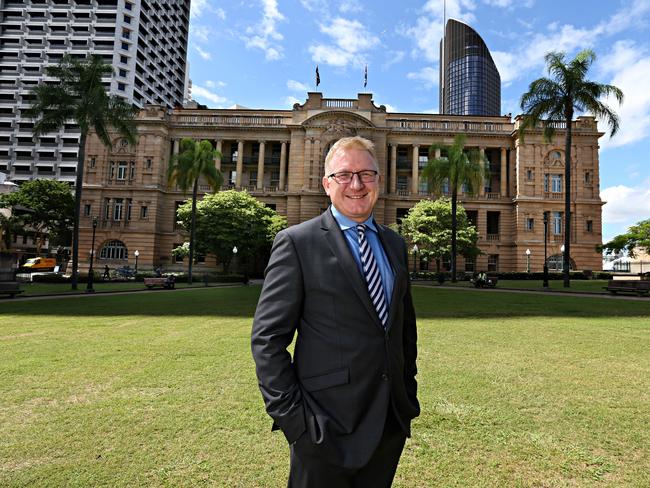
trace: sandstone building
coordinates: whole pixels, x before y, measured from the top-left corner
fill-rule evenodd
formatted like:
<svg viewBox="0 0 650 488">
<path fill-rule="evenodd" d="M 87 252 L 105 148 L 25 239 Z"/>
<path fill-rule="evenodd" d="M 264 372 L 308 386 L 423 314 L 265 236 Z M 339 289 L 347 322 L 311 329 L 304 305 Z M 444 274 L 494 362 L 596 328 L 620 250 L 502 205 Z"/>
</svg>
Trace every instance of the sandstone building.
<svg viewBox="0 0 650 488">
<path fill-rule="evenodd" d="M 490 163 L 490 175 L 477 195 L 462 195 L 461 201 L 478 230 L 483 255 L 468 263 L 459 257 L 458 270 L 526 271 L 528 262 L 526 250 L 530 250 L 530 267 L 534 272 L 542 269 L 544 257 L 544 212 L 550 212 L 547 246 L 551 270 L 561 261 L 559 254 L 563 240 L 564 184 L 564 133 L 560 125 L 553 141 L 545 142 L 541 129 L 528 131 L 523 141 L 518 136 L 519 117 L 500 116 L 490 117 L 394 113 L 374 104 L 371 94 L 361 93 L 354 99 L 325 99 L 321 93 L 309 93 L 305 104 L 295 104 L 292 110 L 204 109 L 175 109 L 169 112 L 162 106 L 147 105 L 138 115 L 138 141 L 134 147 L 116 137 L 113 149 L 108 151 L 94 136 L 88 139 L 82 207 L 80 247 L 80 266 L 88 265 L 91 248 L 91 217 L 99 217 L 95 249 L 99 267 L 135 264 L 134 252 L 139 249 L 139 267 L 146 270 L 160 264 L 165 269 L 185 269 L 184 263 L 176 263 L 170 251 L 188 238 L 176 226 L 175 208 L 189 196 L 167 186 L 166 173 L 171 155 L 178 149 L 181 138 L 209 139 L 223 155 L 213 163 L 224 173 L 225 187 L 245 190 L 286 216 L 290 225 L 306 220 L 325 210 L 330 203 L 321 186 L 324 158 L 331 145 L 342 136 L 360 135 L 375 142 L 383 183 L 375 215 L 380 224 L 396 223 L 420 199 L 437 197 L 419 175 L 428 158 L 428 148 L 432 143 L 451 144 L 456 133 L 467 133 L 467 146 L 480 148 Z M 576 269 L 601 269 L 601 257 L 594 247 L 601 242 L 601 202 L 599 194 L 598 140 L 601 134 L 593 117 L 579 117 L 574 123 L 572 172 L 574 176 L 573 195 L 572 267 Z M 196 270 L 213 269 L 216 263 L 208 257 Z M 201 185 L 200 192 L 209 191 L 209 187 Z"/>
</svg>

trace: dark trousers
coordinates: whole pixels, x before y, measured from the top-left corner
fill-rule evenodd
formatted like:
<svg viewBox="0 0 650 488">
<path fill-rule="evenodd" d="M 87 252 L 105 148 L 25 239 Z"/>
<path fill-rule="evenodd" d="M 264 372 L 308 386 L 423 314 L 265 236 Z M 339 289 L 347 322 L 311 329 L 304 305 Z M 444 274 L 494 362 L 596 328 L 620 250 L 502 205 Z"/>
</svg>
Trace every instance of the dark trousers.
<svg viewBox="0 0 650 488">
<path fill-rule="evenodd" d="M 391 409 L 389 409 L 382 437 L 378 446 L 367 464 L 359 469 L 347 469 L 327 463 L 315 456 L 298 452 L 291 446 L 290 469 L 288 488 L 387 488 L 391 486 L 406 439 L 406 435 L 400 427 Z"/>
</svg>

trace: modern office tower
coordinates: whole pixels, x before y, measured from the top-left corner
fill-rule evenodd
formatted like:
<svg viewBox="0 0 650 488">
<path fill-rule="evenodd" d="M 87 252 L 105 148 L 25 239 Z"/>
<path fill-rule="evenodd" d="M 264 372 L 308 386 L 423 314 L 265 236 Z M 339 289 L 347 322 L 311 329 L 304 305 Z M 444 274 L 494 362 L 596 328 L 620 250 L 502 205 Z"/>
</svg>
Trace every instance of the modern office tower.
<svg viewBox="0 0 650 488">
<path fill-rule="evenodd" d="M 501 96 L 500 75 L 485 43 L 478 33 L 468 25 L 456 20 L 451 19 L 446 22 L 444 38 L 441 42 L 440 85 L 439 107 L 442 114 L 461 115 L 496 116 L 500 115 Z"/>
<path fill-rule="evenodd" d="M 71 123 L 57 133 L 51 133 L 38 138 L 32 136 L 33 122 L 22 115 L 30 103 L 28 90 L 39 83 L 49 81 L 44 71 L 47 66 L 59 63 L 65 53 L 82 60 L 89 53 L 100 55 L 114 68 L 113 77 L 103 80 L 107 90 L 126 99 L 139 107 L 153 103 L 171 108 L 182 103 L 185 79 L 190 0 L 178 0 L 172 3 L 166 0 L 0 0 L 0 170 L 17 182 L 37 178 L 53 178 L 74 183 L 80 131 Z"/>
<path fill-rule="evenodd" d="M 137 118 L 139 136 L 135 146 L 125 140 L 108 150 L 94 135 L 87 140 L 80 228 L 80 269 L 87 269 L 93 241 L 92 218 L 98 217 L 94 253 L 96 267 L 134 266 L 136 249 L 141 270 L 162 266 L 166 270 L 183 271 L 188 264 L 171 252 L 189 238 L 177 222 L 176 210 L 190 195 L 167 183 L 167 165 L 185 137 L 210 140 L 220 155 L 213 161 L 224 177 L 223 189 L 244 190 L 288 218 L 289 225 L 297 224 L 323 212 L 330 202 L 322 187 L 325 155 L 340 137 L 359 135 L 374 141 L 381 179 L 381 190 L 374 214 L 379 224 L 398 224 L 414 204 L 423 199 L 434 199 L 449 195 L 448 189 L 431 187 L 421 176 L 432 144 L 448 145 L 459 132 L 467 135 L 466 146 L 480 151 L 489 163 L 489 176 L 475 194 L 464 192 L 458 197 L 480 237 L 478 243 L 483 253 L 475 258 L 458 258 L 458 271 L 470 273 L 483 270 L 490 272 L 521 271 L 542 271 L 546 249 L 549 269 L 558 271 L 562 261 L 564 202 L 564 130 L 562 125 L 548 142 L 539 128 L 526 130 L 525 140 L 519 136 L 520 116 L 459 116 L 388 112 L 385 106 L 376 106 L 370 93 L 360 93 L 355 99 L 324 98 L 322 93 L 311 92 L 305 102 L 287 110 L 231 108 L 227 109 L 176 108 L 170 112 L 159 106 L 146 106 Z M 599 190 L 598 142 L 600 135 L 595 118 L 581 115 L 573 123 L 576 160 L 574 171 L 576 184 L 572 188 L 572 269 L 601 269 L 602 257 L 595 249 L 601 242 L 601 202 Z M 214 257 L 209 255 L 197 262 L 196 272 L 219 270 Z M 200 197 L 214 190 L 200 179 L 198 189 Z M 435 263 L 420 259 L 420 268 L 435 271 Z M 544 213 L 548 215 L 547 233 L 544 224 Z"/>
</svg>

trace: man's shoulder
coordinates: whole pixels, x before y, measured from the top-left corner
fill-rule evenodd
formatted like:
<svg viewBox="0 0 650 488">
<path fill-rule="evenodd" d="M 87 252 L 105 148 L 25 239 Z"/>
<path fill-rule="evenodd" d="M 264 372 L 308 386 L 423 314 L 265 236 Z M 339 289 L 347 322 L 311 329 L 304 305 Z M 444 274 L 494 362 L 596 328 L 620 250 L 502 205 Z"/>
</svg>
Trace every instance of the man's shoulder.
<svg viewBox="0 0 650 488">
<path fill-rule="evenodd" d="M 384 238 L 388 240 L 392 243 L 397 243 L 401 245 L 405 244 L 404 238 L 398 233 L 389 227 L 381 224 L 376 224 L 380 232 Z"/>
<path fill-rule="evenodd" d="M 326 218 L 324 213 L 306 221 L 291 226 L 281 231 L 279 234 L 288 236 L 293 240 L 299 240 L 307 236 L 313 236 L 317 231 L 323 227 Z"/>
</svg>

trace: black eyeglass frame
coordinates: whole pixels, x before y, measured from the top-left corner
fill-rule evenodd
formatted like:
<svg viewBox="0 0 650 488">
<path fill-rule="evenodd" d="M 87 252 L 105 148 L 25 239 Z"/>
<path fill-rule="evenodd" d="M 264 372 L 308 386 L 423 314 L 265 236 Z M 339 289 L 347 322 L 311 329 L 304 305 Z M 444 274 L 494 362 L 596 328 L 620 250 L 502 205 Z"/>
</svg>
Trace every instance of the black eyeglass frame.
<svg viewBox="0 0 650 488">
<path fill-rule="evenodd" d="M 333 173 L 327 176 L 327 178 L 333 178 L 337 183 L 342 184 L 347 184 L 351 183 L 356 174 L 360 182 L 365 183 L 371 183 L 375 182 L 379 174 L 378 170 L 362 170 L 354 172 L 348 171 L 344 171 Z M 342 175 L 350 175 L 349 181 L 344 181 L 342 182 L 337 179 Z M 362 176 L 363 173 L 367 174 L 372 174 L 372 179 L 368 179 L 364 180 Z"/>
</svg>

